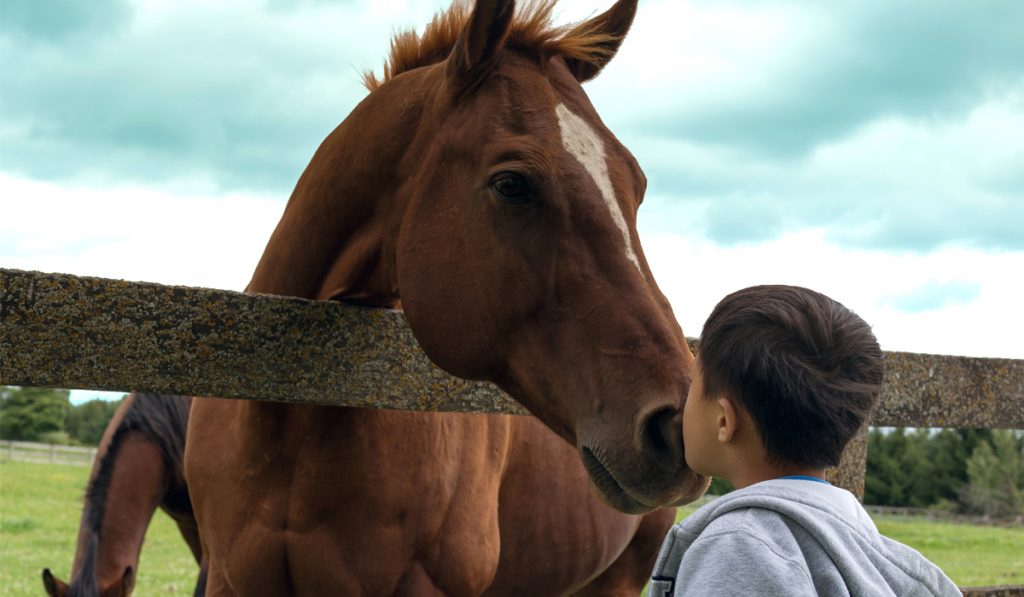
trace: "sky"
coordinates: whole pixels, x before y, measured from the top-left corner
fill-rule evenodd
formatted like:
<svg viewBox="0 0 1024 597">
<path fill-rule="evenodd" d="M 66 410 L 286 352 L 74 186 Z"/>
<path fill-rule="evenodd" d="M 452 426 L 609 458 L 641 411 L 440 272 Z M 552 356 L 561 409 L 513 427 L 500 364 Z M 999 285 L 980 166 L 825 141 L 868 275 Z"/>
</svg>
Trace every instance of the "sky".
<svg viewBox="0 0 1024 597">
<path fill-rule="evenodd" d="M 992 0 L 982 6 L 965 0 L 840 0 L 824 3 L 795 0 L 641 0 L 635 25 L 615 60 L 586 89 L 606 124 L 637 157 L 650 182 L 638 226 L 646 255 L 686 334 L 696 336 L 716 301 L 733 290 L 761 283 L 797 284 L 823 291 L 871 322 L 884 350 L 1024 359 L 1024 318 L 1020 311 L 1024 246 L 1024 2 Z M 299 175 L 320 142 L 365 95 L 360 74 L 381 68 L 393 32 L 422 27 L 446 0 L 4 0 L 0 5 L 0 267 L 239 290 L 244 287 Z M 612 0 L 561 0 L 558 21 L 576 21 L 608 8 Z"/>
</svg>

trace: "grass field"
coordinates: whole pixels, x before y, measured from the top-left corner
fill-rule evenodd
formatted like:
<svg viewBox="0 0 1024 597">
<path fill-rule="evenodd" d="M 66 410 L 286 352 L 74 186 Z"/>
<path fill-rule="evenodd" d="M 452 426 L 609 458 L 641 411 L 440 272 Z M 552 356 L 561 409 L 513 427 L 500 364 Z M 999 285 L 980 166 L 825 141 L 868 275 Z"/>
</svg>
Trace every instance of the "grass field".
<svg viewBox="0 0 1024 597">
<path fill-rule="evenodd" d="M 1002 585 L 1006 584 L 1019 585 L 1024 584 L 1024 529 L 981 526 L 916 520 L 911 518 L 877 517 L 875 521 L 880 533 L 913 547 L 924 554 L 961 587 Z"/>
<path fill-rule="evenodd" d="M 0 461 L 0 593 L 7 597 L 42 595 L 41 570 L 47 566 L 59 577 L 66 579 L 71 567 L 84 487 L 88 476 L 88 469 L 84 467 Z M 1024 530 L 932 522 L 905 518 L 880 518 L 875 520 L 882 533 L 918 549 L 941 567 L 961 586 L 1024 584 Z M 136 595 L 191 594 L 198 569 L 187 547 L 168 517 L 158 512 L 148 532 L 139 567 Z M 680 518 L 690 512 L 683 508 Z"/>
<path fill-rule="evenodd" d="M 67 580 L 73 560 L 83 495 L 89 472 L 88 467 L 13 462 L 0 460 L 0 595 L 12 597 L 44 595 L 40 571 L 48 566 L 57 577 Z M 161 512 L 157 512 L 147 534 L 140 561 L 135 593 L 140 596 L 159 595 L 192 595 L 199 568 L 172 520 Z"/>
</svg>

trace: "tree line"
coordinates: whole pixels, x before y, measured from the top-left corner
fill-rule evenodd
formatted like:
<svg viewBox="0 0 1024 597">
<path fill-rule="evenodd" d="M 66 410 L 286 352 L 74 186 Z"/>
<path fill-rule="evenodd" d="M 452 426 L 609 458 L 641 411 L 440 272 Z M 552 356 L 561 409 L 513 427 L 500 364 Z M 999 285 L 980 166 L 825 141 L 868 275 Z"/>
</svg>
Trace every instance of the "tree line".
<svg viewBox="0 0 1024 597">
<path fill-rule="evenodd" d="M 76 405 L 70 403 L 68 390 L 37 388 L 0 387 L 0 439 L 74 445 L 97 446 L 106 427 L 121 402 L 95 400 Z"/>
<path fill-rule="evenodd" d="M 864 502 L 870 505 L 932 509 L 949 513 L 984 516 L 1000 520 L 1024 518 L 1024 432 L 1011 430 L 969 429 L 940 429 L 872 428 L 869 432 Z M 709 491 L 712 495 L 721 495 L 734 489 L 723 479 L 715 479 Z"/>
<path fill-rule="evenodd" d="M 1002 519 L 1024 516 L 1024 433 L 1018 431 L 978 429 L 875 429 L 870 430 L 864 501 L 872 505 L 937 509 L 955 513 L 982 515 Z M 0 439 L 97 446 L 119 402 L 96 400 L 77 405 L 70 404 L 68 390 L 32 388 L 0 387 Z M 710 492 L 719 495 L 732 489 L 725 480 L 715 479 Z"/>
<path fill-rule="evenodd" d="M 909 430 L 897 428 L 890 430 L 872 429 L 869 436 L 864 502 L 869 504 L 929 508 L 1001 519 L 1011 519 L 1024 516 L 1024 435 L 1021 431 L 978 429 Z"/>
</svg>

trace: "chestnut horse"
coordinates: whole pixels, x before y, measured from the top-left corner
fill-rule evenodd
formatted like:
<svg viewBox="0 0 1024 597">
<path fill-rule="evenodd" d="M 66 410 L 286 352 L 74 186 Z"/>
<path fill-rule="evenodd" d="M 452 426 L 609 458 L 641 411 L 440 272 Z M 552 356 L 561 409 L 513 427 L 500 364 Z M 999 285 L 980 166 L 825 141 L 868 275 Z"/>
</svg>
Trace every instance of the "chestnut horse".
<svg viewBox="0 0 1024 597">
<path fill-rule="evenodd" d="M 512 0 L 477 0 L 471 8 L 460 3 L 436 17 L 424 33 L 397 35 L 382 81 L 368 74 L 369 94 L 323 142 L 299 181 L 246 290 L 401 309 L 428 357 L 455 376 L 493 381 L 537 417 L 408 412 L 195 398 L 187 437 L 186 474 L 209 566 L 209 595 L 474 595 L 637 594 L 644 585 L 674 511 L 668 507 L 691 501 L 704 491 L 708 480 L 685 468 L 680 424 L 692 359 L 681 331 L 645 260 L 634 224 L 647 181 L 635 159 L 603 124 L 581 87 L 613 58 L 635 15 L 637 0 L 620 0 L 608 11 L 572 27 L 551 26 L 552 0 L 534 2 L 517 12 Z"/>
<path fill-rule="evenodd" d="M 201 546 L 183 473 L 183 458 L 191 397 L 150 394 L 132 394 L 124 399 L 105 430 L 92 468 L 81 519 L 70 585 L 55 577 L 48 568 L 43 571 L 44 588 L 51 597 L 117 597 L 129 595 L 132 591 L 145 532 L 157 508 L 163 509 L 175 522 L 197 561 L 201 564 Z M 204 595 L 205 569 L 201 569 L 194 595 Z"/>
</svg>

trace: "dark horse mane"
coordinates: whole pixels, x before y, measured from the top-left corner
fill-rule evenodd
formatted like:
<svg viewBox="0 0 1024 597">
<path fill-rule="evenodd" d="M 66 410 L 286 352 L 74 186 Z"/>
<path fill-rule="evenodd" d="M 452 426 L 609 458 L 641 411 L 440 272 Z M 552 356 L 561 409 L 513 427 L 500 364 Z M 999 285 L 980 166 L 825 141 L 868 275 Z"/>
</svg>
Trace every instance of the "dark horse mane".
<svg viewBox="0 0 1024 597">
<path fill-rule="evenodd" d="M 531 54 L 541 63 L 553 56 L 562 56 L 586 63 L 596 63 L 606 59 L 615 52 L 615 45 L 620 38 L 596 30 L 593 20 L 556 27 L 552 22 L 552 14 L 558 0 L 532 0 L 526 2 L 517 11 L 503 45 Z M 396 34 L 392 39 L 390 55 L 386 62 L 380 79 L 372 72 L 364 73 L 363 82 L 371 92 L 401 73 L 442 62 L 449 56 L 471 15 L 471 7 L 466 1 L 455 1 L 448 10 L 437 13 L 421 35 L 411 29 Z"/>
<path fill-rule="evenodd" d="M 113 435 L 106 452 L 101 459 L 98 471 L 87 490 L 85 515 L 91 535 L 88 542 L 79 578 L 74 580 L 71 595 L 98 595 L 97 578 L 94 572 L 99 548 L 99 537 L 106 508 L 106 500 L 121 445 L 129 432 L 140 432 L 155 444 L 172 474 L 172 487 L 184 487 L 183 458 L 191 397 L 141 393 L 135 394 L 131 404 Z"/>
</svg>

